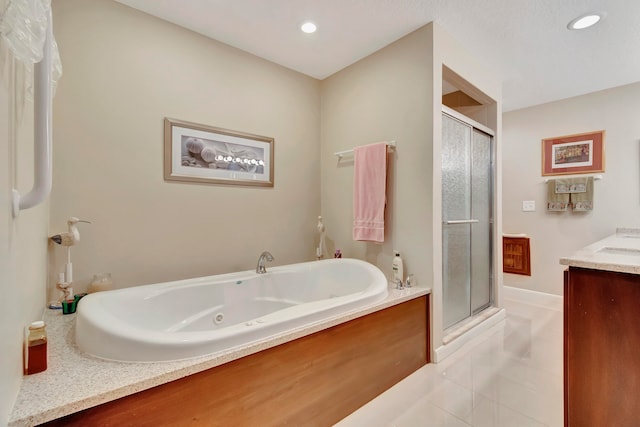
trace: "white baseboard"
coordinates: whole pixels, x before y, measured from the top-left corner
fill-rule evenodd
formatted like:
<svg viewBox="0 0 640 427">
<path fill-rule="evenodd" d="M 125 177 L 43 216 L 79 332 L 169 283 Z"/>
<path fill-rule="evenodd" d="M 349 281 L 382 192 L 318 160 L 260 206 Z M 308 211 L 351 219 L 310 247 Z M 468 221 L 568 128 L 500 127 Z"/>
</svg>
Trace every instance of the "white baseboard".
<svg viewBox="0 0 640 427">
<path fill-rule="evenodd" d="M 563 298 L 562 296 L 513 287 L 507 286 L 503 286 L 502 293 L 502 298 L 539 306 L 554 310 L 563 311 Z"/>
</svg>

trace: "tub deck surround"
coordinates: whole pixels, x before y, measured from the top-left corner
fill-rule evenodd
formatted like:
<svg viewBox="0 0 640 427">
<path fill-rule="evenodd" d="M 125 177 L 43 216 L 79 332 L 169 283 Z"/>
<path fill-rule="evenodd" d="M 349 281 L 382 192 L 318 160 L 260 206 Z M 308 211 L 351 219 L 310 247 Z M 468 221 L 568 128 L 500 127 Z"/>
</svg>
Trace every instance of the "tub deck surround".
<svg viewBox="0 0 640 427">
<path fill-rule="evenodd" d="M 382 272 L 372 264 L 356 259 L 330 259 L 269 268 L 268 272 L 259 274 L 254 271 L 241 272 L 134 287 L 88 295 L 79 305 L 76 320 L 76 343 L 83 352 L 106 359 L 124 361 L 169 361 L 201 356 L 245 344 L 364 305 L 384 299 L 387 294 L 387 280 Z"/>
<path fill-rule="evenodd" d="M 108 402 L 224 364 L 332 327 L 428 294 L 431 289 L 419 287 L 397 291 L 390 286 L 387 297 L 380 301 L 295 328 L 243 346 L 197 358 L 170 362 L 141 363 L 108 361 L 90 356 L 80 351 L 74 342 L 75 315 L 63 315 L 58 311 L 48 310 L 46 318 L 49 342 L 49 366 L 46 372 L 24 377 L 8 426 L 32 426 Z"/>
<path fill-rule="evenodd" d="M 618 228 L 615 234 L 583 248 L 571 255 L 560 259 L 560 264 L 580 268 L 635 274 L 640 274 L 640 229 L 626 228 Z"/>
</svg>

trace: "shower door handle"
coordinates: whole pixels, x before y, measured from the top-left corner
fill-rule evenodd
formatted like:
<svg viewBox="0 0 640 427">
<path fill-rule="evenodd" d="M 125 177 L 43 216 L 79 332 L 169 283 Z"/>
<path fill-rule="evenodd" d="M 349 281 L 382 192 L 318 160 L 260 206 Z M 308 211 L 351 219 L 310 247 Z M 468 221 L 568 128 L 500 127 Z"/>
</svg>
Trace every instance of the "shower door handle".
<svg viewBox="0 0 640 427">
<path fill-rule="evenodd" d="M 444 221 L 445 226 L 446 225 L 461 224 L 466 224 L 479 223 L 479 220 L 475 219 L 470 219 L 466 220 L 454 220 Z"/>
</svg>

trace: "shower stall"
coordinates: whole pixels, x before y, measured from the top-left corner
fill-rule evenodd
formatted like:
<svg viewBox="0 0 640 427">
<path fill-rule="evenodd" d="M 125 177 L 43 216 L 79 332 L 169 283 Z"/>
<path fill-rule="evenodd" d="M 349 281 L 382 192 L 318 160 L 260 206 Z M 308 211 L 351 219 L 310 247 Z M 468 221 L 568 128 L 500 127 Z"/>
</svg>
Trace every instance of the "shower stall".
<svg viewBox="0 0 640 427">
<path fill-rule="evenodd" d="M 442 120 L 442 208 L 443 294 L 443 330 L 455 329 L 459 324 L 492 306 L 493 300 L 493 285 L 494 275 L 492 270 L 493 260 L 493 180 L 494 156 L 492 131 L 458 114 L 453 115 L 444 110 Z"/>
</svg>

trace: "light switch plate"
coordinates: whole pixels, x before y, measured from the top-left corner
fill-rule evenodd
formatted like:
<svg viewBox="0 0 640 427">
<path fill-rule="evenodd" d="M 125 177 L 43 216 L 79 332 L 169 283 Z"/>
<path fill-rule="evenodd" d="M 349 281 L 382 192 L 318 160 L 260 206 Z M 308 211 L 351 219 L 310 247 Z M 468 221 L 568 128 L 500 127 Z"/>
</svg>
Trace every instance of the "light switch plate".
<svg viewBox="0 0 640 427">
<path fill-rule="evenodd" d="M 535 211 L 535 201 L 533 200 L 529 200 L 531 201 L 523 201 L 522 204 L 522 211 L 526 212 L 530 212 Z"/>
</svg>

